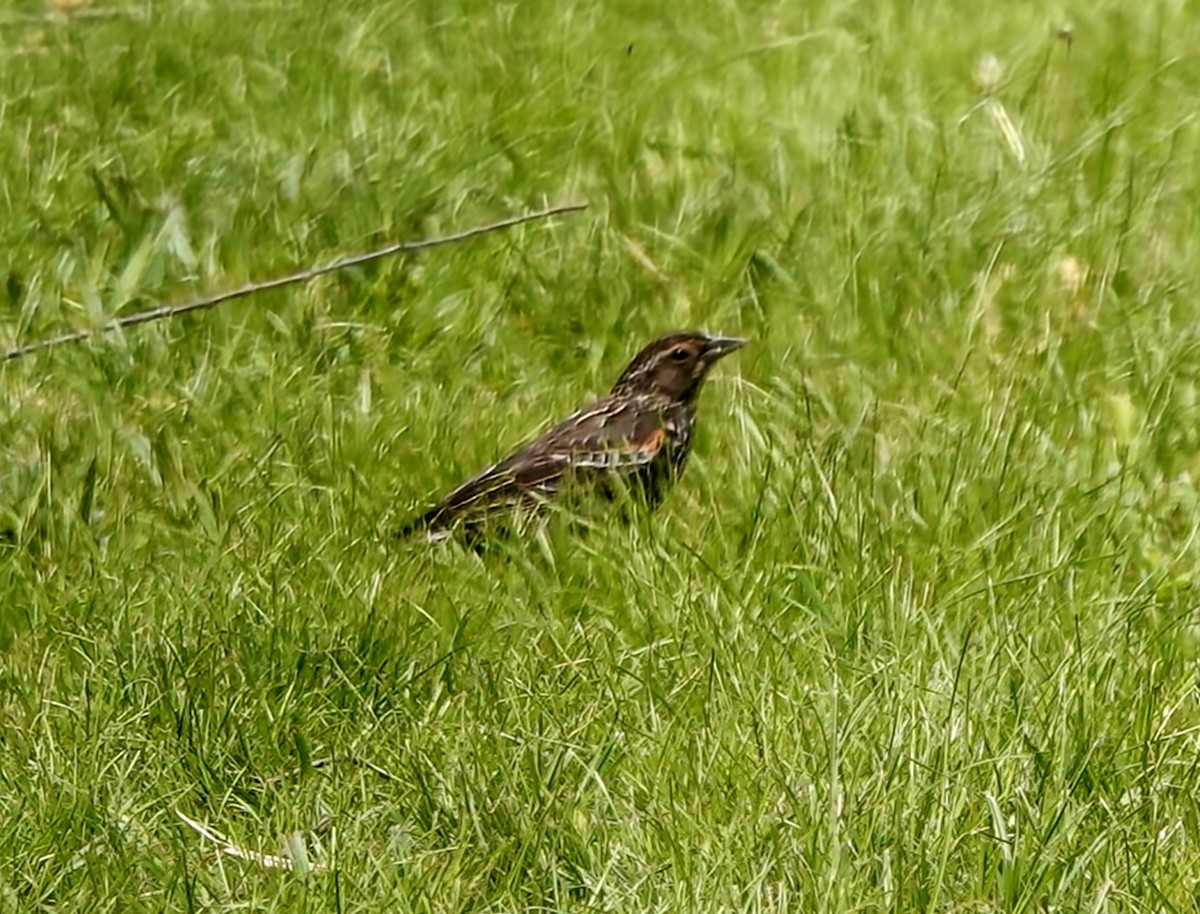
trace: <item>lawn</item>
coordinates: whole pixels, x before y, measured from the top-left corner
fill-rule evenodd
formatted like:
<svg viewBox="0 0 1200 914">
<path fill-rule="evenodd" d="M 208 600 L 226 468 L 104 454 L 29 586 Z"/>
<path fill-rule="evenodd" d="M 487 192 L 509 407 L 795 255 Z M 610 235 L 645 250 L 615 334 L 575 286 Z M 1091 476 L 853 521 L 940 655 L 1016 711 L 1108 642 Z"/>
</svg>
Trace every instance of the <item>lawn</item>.
<svg viewBox="0 0 1200 914">
<path fill-rule="evenodd" d="M 587 201 L 588 209 L 0 364 L 0 911 L 1192 911 L 1200 895 L 1200 216 L 1200 13 L 1184 2 L 992 3 L 825 0 L 706 4 L 99 0 L 65 12 L 21 0 L 0 13 L 0 349 L 265 279 L 392 242 L 433 237 L 554 204 Z M 712 372 L 688 472 L 656 513 L 581 534 L 558 521 L 487 551 L 393 539 L 391 531 L 449 487 L 608 387 L 641 344 L 689 325 L 752 339 Z"/>
</svg>

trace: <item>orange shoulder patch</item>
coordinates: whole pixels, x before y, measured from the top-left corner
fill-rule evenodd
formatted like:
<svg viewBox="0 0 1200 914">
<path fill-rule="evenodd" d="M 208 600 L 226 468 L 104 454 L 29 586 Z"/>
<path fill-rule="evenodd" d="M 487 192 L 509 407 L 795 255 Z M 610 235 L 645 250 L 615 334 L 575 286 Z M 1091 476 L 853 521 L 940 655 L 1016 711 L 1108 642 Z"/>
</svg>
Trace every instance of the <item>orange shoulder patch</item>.
<svg viewBox="0 0 1200 914">
<path fill-rule="evenodd" d="M 644 442 L 636 444 L 637 449 L 655 453 L 661 449 L 666 439 L 666 429 L 659 425 Z"/>
</svg>

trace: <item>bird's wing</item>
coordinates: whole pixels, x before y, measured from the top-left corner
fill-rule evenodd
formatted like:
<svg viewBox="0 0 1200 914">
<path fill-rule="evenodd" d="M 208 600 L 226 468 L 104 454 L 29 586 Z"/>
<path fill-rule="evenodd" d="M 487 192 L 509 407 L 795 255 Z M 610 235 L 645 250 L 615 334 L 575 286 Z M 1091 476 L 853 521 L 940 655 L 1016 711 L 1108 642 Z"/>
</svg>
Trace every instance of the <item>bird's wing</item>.
<svg viewBox="0 0 1200 914">
<path fill-rule="evenodd" d="M 630 472 L 653 461 L 666 442 L 667 432 L 661 406 L 635 398 L 619 400 L 605 399 L 577 412 L 545 433 L 452 490 L 435 506 L 406 528 L 446 526 L 463 516 L 552 496 L 566 475 L 587 471 Z"/>
</svg>

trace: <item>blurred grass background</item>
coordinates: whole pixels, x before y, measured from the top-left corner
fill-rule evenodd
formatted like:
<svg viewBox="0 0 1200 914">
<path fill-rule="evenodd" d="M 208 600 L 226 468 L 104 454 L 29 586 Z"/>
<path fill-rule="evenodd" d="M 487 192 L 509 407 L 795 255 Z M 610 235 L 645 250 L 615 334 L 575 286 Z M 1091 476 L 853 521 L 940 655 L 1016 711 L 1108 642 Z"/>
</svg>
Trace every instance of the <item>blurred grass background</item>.
<svg viewBox="0 0 1200 914">
<path fill-rule="evenodd" d="M 1188 4 L 883 2 L 727 3 L 671 8 L 645 3 L 96 2 L 68 10 L 25 1 L 0 12 L 0 344 L 10 346 L 397 241 L 439 234 L 555 202 L 588 200 L 589 211 L 3 365 L 0 379 L 0 901 L 11 910 L 799 910 L 1190 911 L 1197 893 L 1197 414 L 1198 15 Z M 719 368 L 704 395 L 697 455 L 654 519 L 577 539 L 561 528 L 489 555 L 392 543 L 387 532 L 403 516 L 607 386 L 648 338 L 685 325 L 752 337 L 753 345 Z M 177 814 L 197 822 L 262 861 L 227 855 Z"/>
</svg>

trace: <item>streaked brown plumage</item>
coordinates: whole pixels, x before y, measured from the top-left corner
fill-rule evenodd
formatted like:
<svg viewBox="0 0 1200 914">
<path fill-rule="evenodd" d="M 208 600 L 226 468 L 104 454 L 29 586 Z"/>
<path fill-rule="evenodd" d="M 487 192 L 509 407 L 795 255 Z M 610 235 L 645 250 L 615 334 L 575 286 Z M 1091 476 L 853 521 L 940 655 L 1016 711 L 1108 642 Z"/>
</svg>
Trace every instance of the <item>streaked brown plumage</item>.
<svg viewBox="0 0 1200 914">
<path fill-rule="evenodd" d="M 511 509 L 536 510 L 568 485 L 610 496 L 625 487 L 637 493 L 651 506 L 657 504 L 686 461 L 690 448 L 697 399 L 710 366 L 720 358 L 744 345 L 743 339 L 712 336 L 695 331 L 680 331 L 661 337 L 637 354 L 606 396 L 579 411 L 450 492 L 440 502 L 405 526 L 400 535 L 423 529 L 436 539 L 457 527 L 476 531 L 491 514 Z"/>
</svg>

